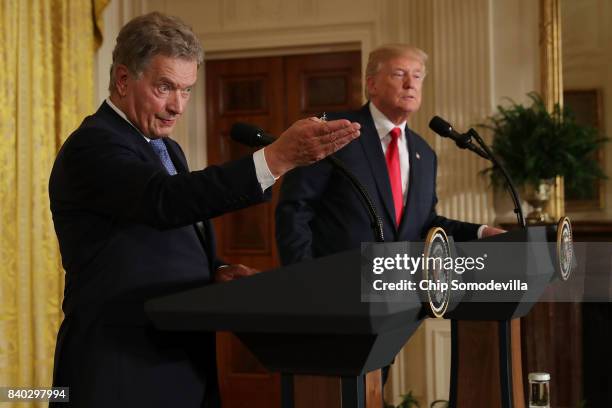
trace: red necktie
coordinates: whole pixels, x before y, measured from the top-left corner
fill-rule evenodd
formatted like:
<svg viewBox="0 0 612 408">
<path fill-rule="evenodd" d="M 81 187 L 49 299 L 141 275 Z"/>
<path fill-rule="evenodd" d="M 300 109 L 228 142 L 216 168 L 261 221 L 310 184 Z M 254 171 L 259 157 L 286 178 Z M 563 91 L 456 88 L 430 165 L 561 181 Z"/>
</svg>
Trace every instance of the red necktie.
<svg viewBox="0 0 612 408">
<path fill-rule="evenodd" d="M 387 148 L 386 155 L 386 160 L 394 203 L 397 227 L 399 226 L 403 210 L 403 199 L 401 178 L 400 163 L 398 145 L 398 140 L 401 134 L 401 128 L 395 127 L 390 131 L 391 141 Z"/>
</svg>

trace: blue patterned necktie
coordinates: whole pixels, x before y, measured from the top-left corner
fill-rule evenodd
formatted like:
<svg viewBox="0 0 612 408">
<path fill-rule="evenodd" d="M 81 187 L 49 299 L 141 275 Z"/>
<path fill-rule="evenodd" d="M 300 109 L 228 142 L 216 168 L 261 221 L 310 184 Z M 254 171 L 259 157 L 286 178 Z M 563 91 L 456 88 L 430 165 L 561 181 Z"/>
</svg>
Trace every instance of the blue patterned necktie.
<svg viewBox="0 0 612 408">
<path fill-rule="evenodd" d="M 159 157 L 162 163 L 170 175 L 174 175 L 178 173 L 177 172 L 167 150 L 165 143 L 164 144 L 163 139 L 159 138 L 160 139 L 151 139 L 149 142 L 155 152 Z"/>
</svg>

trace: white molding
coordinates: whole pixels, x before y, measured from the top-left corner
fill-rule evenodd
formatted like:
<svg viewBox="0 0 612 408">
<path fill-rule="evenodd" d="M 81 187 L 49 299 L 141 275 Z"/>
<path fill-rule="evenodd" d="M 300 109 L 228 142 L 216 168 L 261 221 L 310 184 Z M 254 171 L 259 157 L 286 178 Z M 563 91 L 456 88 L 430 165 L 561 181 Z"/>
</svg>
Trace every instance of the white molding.
<svg viewBox="0 0 612 408">
<path fill-rule="evenodd" d="M 355 45 L 359 44 L 362 51 L 371 49 L 374 42 L 374 25 L 370 23 L 361 23 L 357 24 L 342 24 L 330 26 L 302 27 L 283 29 L 255 30 L 247 30 L 230 32 L 208 33 L 197 33 L 202 41 L 206 50 L 208 59 L 208 54 L 212 55 L 211 59 L 217 59 L 216 54 L 233 52 L 237 53 L 270 52 L 266 55 L 278 55 L 278 50 L 294 53 L 305 47 L 313 47 L 322 48 L 326 46 L 332 47 L 349 46 L 355 49 Z"/>
<path fill-rule="evenodd" d="M 266 57 L 310 54 L 331 53 L 361 50 L 361 44 L 357 42 L 352 43 L 316 45 L 308 46 L 295 46 L 272 48 L 244 49 L 236 50 L 210 51 L 206 53 L 205 60 L 209 61 L 213 60 L 232 59 Z"/>
</svg>

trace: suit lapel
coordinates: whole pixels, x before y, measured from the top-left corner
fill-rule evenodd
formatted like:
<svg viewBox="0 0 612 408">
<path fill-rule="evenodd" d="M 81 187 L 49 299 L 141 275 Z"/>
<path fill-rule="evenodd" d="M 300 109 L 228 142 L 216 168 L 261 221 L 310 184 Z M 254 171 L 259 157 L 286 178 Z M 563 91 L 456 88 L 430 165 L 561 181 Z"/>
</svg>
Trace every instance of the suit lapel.
<svg viewBox="0 0 612 408">
<path fill-rule="evenodd" d="M 165 169 L 163 163 L 144 137 L 129 123 L 122 118 L 104 101 L 99 110 L 99 112 L 109 117 L 112 123 L 117 127 L 117 131 L 130 137 L 134 143 L 138 146 L 141 153 L 150 161 L 159 165 L 160 169 Z M 212 236 L 212 231 L 208 220 L 194 224 L 195 231 L 204 249 L 209 256 L 209 264 L 212 266 L 214 262 L 214 239 Z M 173 163 L 178 173 L 188 172 L 188 166 L 185 157 L 178 144 L 163 140 L 167 148 Z"/>
<path fill-rule="evenodd" d="M 422 167 L 421 153 L 417 149 L 415 145 L 415 138 L 408 126 L 406 124 L 405 132 L 409 158 L 409 174 L 407 198 L 402 217 L 402 221 L 400 225 L 400 232 L 405 229 L 410 217 L 410 212 L 416 210 L 416 202 L 420 192 L 420 181 L 415 176 L 415 174 L 424 174 Z"/>
<path fill-rule="evenodd" d="M 100 107 L 100 111 L 111 118 L 112 122 L 116 125 L 118 133 L 124 134 L 132 140 L 134 144 L 138 147 L 140 152 L 150 161 L 154 163 L 158 163 L 163 170 L 163 164 L 159 158 L 142 134 L 129 123 L 115 112 L 105 101 Z"/>
<path fill-rule="evenodd" d="M 194 228 L 197 235 L 204 250 L 208 254 L 209 265 L 211 272 L 211 279 L 214 274 L 215 257 L 214 238 L 212 234 L 212 227 L 209 220 L 195 222 Z M 178 143 L 169 141 L 165 138 L 164 141 L 172 161 L 178 174 L 189 172 L 189 170 L 186 158 Z"/>
<path fill-rule="evenodd" d="M 359 140 L 364 150 L 364 154 L 371 168 L 378 191 L 385 208 L 385 212 L 392 225 L 396 227 L 394 207 L 391 189 L 387 167 L 380 140 L 371 115 L 369 111 L 369 104 L 366 104 L 359 113 L 361 117 L 360 122 L 363 126 L 362 131 L 362 135 Z"/>
<path fill-rule="evenodd" d="M 163 140 L 166 146 L 173 163 L 177 171 L 177 173 L 181 173 L 188 172 L 188 167 L 185 156 L 178 146 L 178 144 L 169 142 L 167 140 Z"/>
</svg>

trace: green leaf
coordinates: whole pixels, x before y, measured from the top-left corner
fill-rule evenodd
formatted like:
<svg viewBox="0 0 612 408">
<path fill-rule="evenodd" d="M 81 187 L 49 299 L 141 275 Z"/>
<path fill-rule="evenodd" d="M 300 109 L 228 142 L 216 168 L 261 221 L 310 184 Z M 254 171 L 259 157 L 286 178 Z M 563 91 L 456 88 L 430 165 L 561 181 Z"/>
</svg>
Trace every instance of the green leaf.
<svg viewBox="0 0 612 408">
<path fill-rule="evenodd" d="M 524 106 L 506 98 L 509 102 L 508 106 L 498 106 L 496 114 L 487 118 L 486 122 L 477 126 L 489 130 L 493 133 L 492 151 L 505 167 L 514 183 L 519 186 L 530 184 L 537 185 L 540 180 L 563 176 L 567 187 L 577 193 L 587 195 L 591 192 L 596 180 L 607 178 L 596 159 L 596 153 L 608 139 L 599 134 L 595 128 L 579 124 L 570 109 L 560 107 L 557 103 L 549 113 L 541 96 L 533 91 L 527 95 L 531 101 L 530 106 Z M 480 173 L 488 175 L 495 189 L 504 185 L 503 174 L 497 169 L 489 168 Z"/>
</svg>

